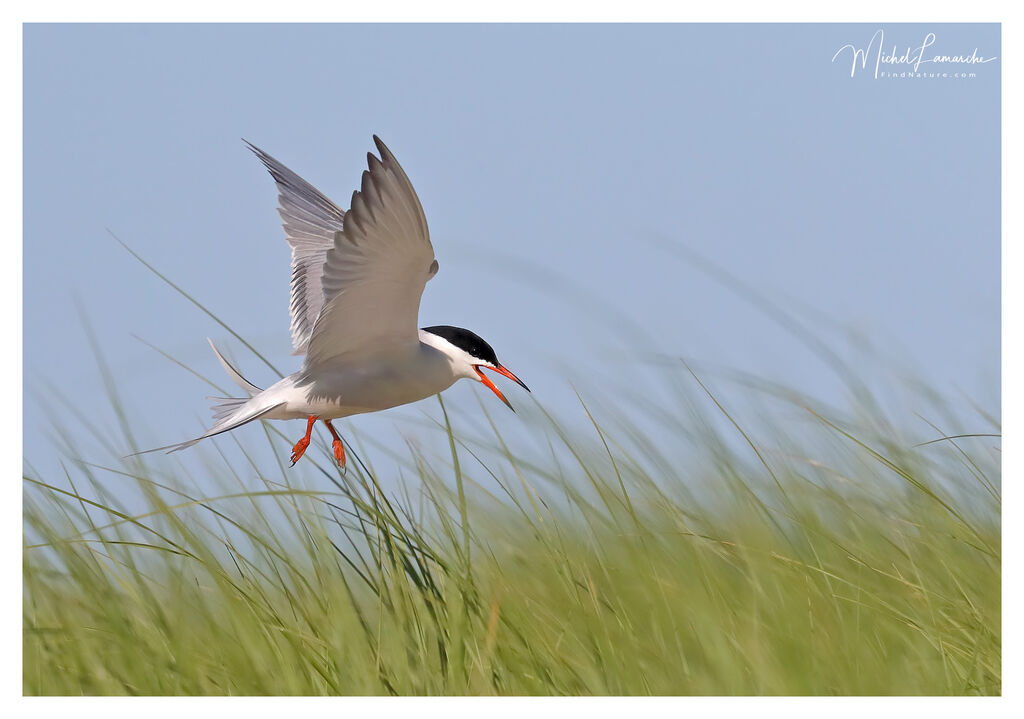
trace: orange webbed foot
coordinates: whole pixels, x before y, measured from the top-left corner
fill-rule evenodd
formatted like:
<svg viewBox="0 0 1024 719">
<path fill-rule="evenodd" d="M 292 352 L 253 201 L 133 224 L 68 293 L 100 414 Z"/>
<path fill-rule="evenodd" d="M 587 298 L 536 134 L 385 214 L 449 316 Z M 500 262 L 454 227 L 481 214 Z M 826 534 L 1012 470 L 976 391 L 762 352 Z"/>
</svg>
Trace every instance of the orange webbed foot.
<svg viewBox="0 0 1024 719">
<path fill-rule="evenodd" d="M 336 439 L 333 443 L 333 448 L 335 459 L 340 467 L 344 468 L 346 464 L 346 458 L 344 448 L 341 439 Z"/>
</svg>

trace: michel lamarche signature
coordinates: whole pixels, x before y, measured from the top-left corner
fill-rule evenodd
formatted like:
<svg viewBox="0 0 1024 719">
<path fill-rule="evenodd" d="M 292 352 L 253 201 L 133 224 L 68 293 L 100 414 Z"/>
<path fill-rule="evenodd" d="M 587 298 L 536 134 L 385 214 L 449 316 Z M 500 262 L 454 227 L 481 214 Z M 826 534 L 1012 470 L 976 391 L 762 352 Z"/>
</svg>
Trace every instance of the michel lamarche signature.
<svg viewBox="0 0 1024 719">
<path fill-rule="evenodd" d="M 859 64 L 862 70 L 867 68 L 869 54 L 874 53 L 874 77 L 878 78 L 882 65 L 911 65 L 915 73 L 920 72 L 920 66 L 927 64 L 959 64 L 974 65 L 985 64 L 995 60 L 996 56 L 988 57 L 979 54 L 977 47 L 969 55 L 942 55 L 938 54 L 927 57 L 926 50 L 935 43 L 936 35 L 932 32 L 927 33 L 922 43 L 916 48 L 907 47 L 906 51 L 901 54 L 894 44 L 890 54 L 884 50 L 884 31 L 880 28 L 874 34 L 866 47 L 860 49 L 851 43 L 842 46 L 835 54 L 832 59 L 833 64 L 849 49 L 851 57 L 851 67 L 850 76 L 854 77 Z"/>
</svg>

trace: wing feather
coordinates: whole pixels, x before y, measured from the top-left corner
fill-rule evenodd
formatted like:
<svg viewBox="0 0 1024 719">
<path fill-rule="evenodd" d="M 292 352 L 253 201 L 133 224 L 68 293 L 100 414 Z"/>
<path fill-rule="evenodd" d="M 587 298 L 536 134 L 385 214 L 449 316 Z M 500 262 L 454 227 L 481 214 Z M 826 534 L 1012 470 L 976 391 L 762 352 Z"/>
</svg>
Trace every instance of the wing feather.
<svg viewBox="0 0 1024 719">
<path fill-rule="evenodd" d="M 324 363 L 343 355 L 375 350 L 392 344 L 417 341 L 417 322 L 420 299 L 426 283 L 438 270 L 423 209 L 409 179 L 390 151 L 378 137 L 373 136 L 380 158 L 368 153 L 368 169 L 363 172 L 360 189 L 353 194 L 351 203 L 334 235 L 323 266 L 322 285 L 324 304 L 313 326 L 307 349 L 306 367 Z"/>
<path fill-rule="evenodd" d="M 335 234 L 342 229 L 345 213 L 309 183 L 259 148 L 247 142 L 248 147 L 254 152 L 273 177 L 278 189 L 279 212 L 286 237 L 292 251 L 291 266 L 290 328 L 294 354 L 300 355 L 306 352 L 314 324 L 324 304 L 322 277 L 326 255 L 334 244 Z"/>
</svg>

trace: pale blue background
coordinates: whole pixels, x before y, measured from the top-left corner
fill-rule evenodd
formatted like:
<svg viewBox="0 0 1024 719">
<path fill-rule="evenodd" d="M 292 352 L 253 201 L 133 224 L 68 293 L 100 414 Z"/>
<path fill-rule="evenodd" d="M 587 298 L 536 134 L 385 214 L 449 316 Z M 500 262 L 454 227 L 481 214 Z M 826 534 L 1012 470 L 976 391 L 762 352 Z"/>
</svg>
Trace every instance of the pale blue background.
<svg viewBox="0 0 1024 719">
<path fill-rule="evenodd" d="M 223 330 L 152 276 L 109 237 L 107 227 L 218 313 L 287 372 L 299 366 L 288 354 L 288 252 L 277 217 L 273 182 L 239 138 L 254 141 L 345 207 L 378 132 L 408 171 L 424 205 L 442 271 L 425 292 L 420 324 L 458 324 L 478 331 L 549 409 L 579 419 L 569 381 L 622 388 L 651 353 L 686 357 L 706 368 L 737 367 L 839 402 L 845 392 L 830 368 L 765 314 L 671 250 L 693 250 L 804 320 L 843 353 L 842 332 L 851 328 L 944 394 L 968 398 L 999 415 L 1000 61 L 981 66 L 972 80 L 874 80 L 830 59 L 843 43 L 866 45 L 878 25 L 309 26 L 31 25 L 25 28 L 24 262 L 25 454 L 44 473 L 57 471 L 48 408 L 39 403 L 55 386 L 100 427 L 115 427 L 76 304 L 94 327 L 143 447 L 194 436 L 207 419 L 206 385 L 130 337 L 134 332 L 226 385 L 203 339 L 209 334 L 238 357 L 242 350 Z M 999 26 L 885 26 L 887 44 L 914 45 L 935 31 L 937 52 L 1001 55 Z M 423 410 L 413 407 L 352 421 L 399 451 Z M 480 387 L 462 383 L 448 393 L 464 421 L 471 421 Z M 89 458 L 112 461 L 75 420 L 63 415 Z M 265 367 L 245 356 L 242 372 L 263 387 L 274 379 Z M 495 416 L 506 427 L 518 420 L 494 403 Z M 523 393 L 509 385 L 508 397 L 523 406 Z M 882 368 L 866 364 L 858 369 L 869 378 Z M 657 392 L 649 376 L 636 391 Z"/>
</svg>

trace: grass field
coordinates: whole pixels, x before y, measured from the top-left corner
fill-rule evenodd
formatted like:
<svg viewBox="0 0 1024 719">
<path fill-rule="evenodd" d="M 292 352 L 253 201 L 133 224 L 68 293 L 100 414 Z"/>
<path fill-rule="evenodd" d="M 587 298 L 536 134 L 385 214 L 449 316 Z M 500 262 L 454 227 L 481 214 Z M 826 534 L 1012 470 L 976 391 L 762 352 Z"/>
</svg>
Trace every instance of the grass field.
<svg viewBox="0 0 1024 719">
<path fill-rule="evenodd" d="M 788 389 L 766 385 L 734 391 L 763 398 L 745 408 L 730 408 L 720 391 L 727 380 L 710 381 L 680 365 L 665 370 L 666 393 L 657 402 L 635 403 L 672 441 L 658 440 L 598 398 L 585 399 L 574 418 L 555 420 L 536 405 L 519 415 L 545 451 L 514 452 L 493 421 L 485 434 L 466 434 L 456 408 L 427 403 L 428 433 L 445 452 L 438 456 L 412 442 L 383 475 L 368 468 L 375 453 L 354 437 L 347 474 L 330 467 L 326 445 L 315 446 L 294 471 L 281 464 L 262 466 L 231 438 L 202 448 L 206 485 L 221 488 L 198 497 L 194 479 L 175 475 L 176 464 L 159 454 L 104 467 L 68 459 L 65 477 L 47 478 L 25 472 L 24 693 L 40 694 L 999 694 L 1000 682 L 1000 494 L 998 420 L 978 415 L 976 435 L 913 446 L 945 434 L 935 425 L 895 426 L 871 396 L 861 392 L 846 410 L 831 409 Z M 276 457 L 285 457 L 290 444 L 277 423 L 264 427 Z M 939 417 L 943 400 L 922 394 L 919 407 Z"/>
</svg>

